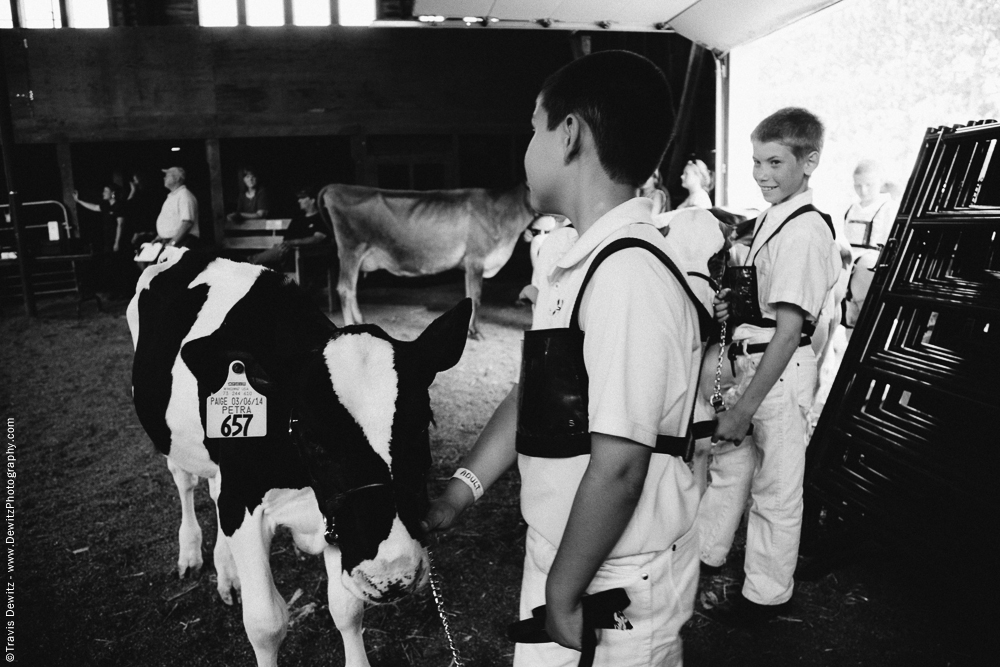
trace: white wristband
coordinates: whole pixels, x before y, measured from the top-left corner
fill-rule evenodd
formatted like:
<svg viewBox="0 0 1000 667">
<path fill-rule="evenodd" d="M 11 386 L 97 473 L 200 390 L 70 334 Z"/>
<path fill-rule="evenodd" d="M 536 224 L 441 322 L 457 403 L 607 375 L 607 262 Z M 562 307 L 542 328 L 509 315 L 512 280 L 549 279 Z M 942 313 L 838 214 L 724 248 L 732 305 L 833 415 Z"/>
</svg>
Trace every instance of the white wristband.
<svg viewBox="0 0 1000 667">
<path fill-rule="evenodd" d="M 473 472 L 466 468 L 460 468 L 453 474 L 452 478 L 458 479 L 467 485 L 473 493 L 474 502 L 483 496 L 483 487 L 479 479 Z"/>
</svg>

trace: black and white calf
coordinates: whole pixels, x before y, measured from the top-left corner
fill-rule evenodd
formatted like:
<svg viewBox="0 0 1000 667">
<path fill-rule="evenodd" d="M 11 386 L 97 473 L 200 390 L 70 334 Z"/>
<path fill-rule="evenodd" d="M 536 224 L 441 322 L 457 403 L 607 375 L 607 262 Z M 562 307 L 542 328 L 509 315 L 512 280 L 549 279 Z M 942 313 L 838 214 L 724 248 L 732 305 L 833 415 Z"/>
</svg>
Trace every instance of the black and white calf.
<svg viewBox="0 0 1000 667">
<path fill-rule="evenodd" d="M 159 451 L 166 455 L 181 498 L 179 573 L 202 567 L 201 534 L 194 511 L 193 492 L 199 477 L 208 478 L 220 526 L 214 552 L 220 596 L 232 605 L 232 589 L 241 590 L 245 628 L 260 666 L 273 666 L 287 627 L 287 607 L 276 589 L 269 566 L 269 546 L 277 526 L 288 526 L 299 549 L 324 556 L 329 579 L 329 607 L 344 641 L 347 667 L 368 666 L 360 631 L 364 602 L 387 602 L 413 591 L 427 580 L 428 563 L 419 524 L 427 504 L 425 481 L 431 463 L 428 432 L 431 415 L 428 388 L 437 373 L 455 365 L 463 353 L 472 306 L 468 299 L 434 321 L 414 342 L 400 342 L 372 324 L 337 328 L 283 275 L 253 266 L 184 251 L 144 271 L 127 314 L 134 344 L 133 393 L 138 418 Z"/>
</svg>

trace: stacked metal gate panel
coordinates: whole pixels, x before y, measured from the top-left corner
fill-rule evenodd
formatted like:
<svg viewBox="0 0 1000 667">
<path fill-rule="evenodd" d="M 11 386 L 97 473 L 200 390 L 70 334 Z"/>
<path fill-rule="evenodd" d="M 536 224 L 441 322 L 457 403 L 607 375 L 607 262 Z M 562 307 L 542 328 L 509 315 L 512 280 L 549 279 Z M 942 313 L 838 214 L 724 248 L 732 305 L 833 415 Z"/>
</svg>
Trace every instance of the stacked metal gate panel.
<svg viewBox="0 0 1000 667">
<path fill-rule="evenodd" d="M 959 549 L 969 556 L 995 541 L 985 532 L 1000 513 L 1000 267 L 1000 123 L 984 121 L 963 127 L 928 129 L 866 302 L 807 453 L 806 502 L 812 516 L 820 509 L 832 518 L 941 553 Z"/>
</svg>

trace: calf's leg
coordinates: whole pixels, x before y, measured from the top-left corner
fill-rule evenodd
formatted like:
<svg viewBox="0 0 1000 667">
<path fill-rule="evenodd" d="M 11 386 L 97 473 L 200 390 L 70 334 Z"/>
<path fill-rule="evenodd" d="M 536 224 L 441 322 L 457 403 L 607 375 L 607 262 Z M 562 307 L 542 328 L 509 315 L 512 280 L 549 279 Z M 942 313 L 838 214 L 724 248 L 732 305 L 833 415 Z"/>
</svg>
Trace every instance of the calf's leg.
<svg viewBox="0 0 1000 667">
<path fill-rule="evenodd" d="M 277 651 L 287 632 L 288 613 L 286 603 L 276 589 L 269 563 L 269 551 L 274 529 L 264 520 L 264 509 L 259 505 L 252 515 L 246 513 L 243 523 L 228 540 L 242 587 L 243 618 L 246 631 L 256 656 L 258 667 L 277 667 Z"/>
<path fill-rule="evenodd" d="M 198 476 L 187 472 L 174 463 L 171 459 L 167 458 L 167 466 L 172 476 L 179 493 L 182 514 L 180 527 L 178 532 L 179 542 L 178 573 L 182 579 L 190 569 L 193 575 L 199 572 L 203 564 L 203 560 L 201 552 L 202 540 L 202 532 L 197 519 L 194 504 L 194 491 L 199 480 Z"/>
<path fill-rule="evenodd" d="M 228 605 L 233 605 L 232 590 L 240 591 L 241 586 L 235 562 L 228 541 L 221 528 L 221 519 L 218 515 L 218 499 L 221 489 L 221 471 L 209 480 L 209 488 L 211 497 L 216 503 L 217 521 L 218 527 L 213 556 L 214 563 L 217 574 L 217 590 L 224 603 Z"/>
<path fill-rule="evenodd" d="M 343 586 L 341 582 L 342 569 L 340 549 L 328 545 L 324 551 L 324 559 L 328 576 L 328 592 L 329 610 L 336 626 L 342 637 L 345 653 L 345 667 L 371 667 L 365 651 L 362 633 L 362 622 L 364 610 L 363 602 Z"/>
</svg>

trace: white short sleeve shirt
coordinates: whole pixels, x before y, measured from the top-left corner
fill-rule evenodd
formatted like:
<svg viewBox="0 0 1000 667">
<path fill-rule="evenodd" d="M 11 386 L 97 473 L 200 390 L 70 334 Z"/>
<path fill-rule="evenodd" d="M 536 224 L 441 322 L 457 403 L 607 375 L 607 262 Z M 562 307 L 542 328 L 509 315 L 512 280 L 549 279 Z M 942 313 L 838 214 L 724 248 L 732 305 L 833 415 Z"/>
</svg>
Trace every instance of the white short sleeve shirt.
<svg viewBox="0 0 1000 667">
<path fill-rule="evenodd" d="M 787 218 L 800 207 L 812 203 L 812 191 L 808 190 L 787 201 L 769 208 L 758 218 L 754 240 L 744 263 L 756 266 L 759 302 L 763 318 L 776 319 L 776 304 L 785 303 L 795 305 L 804 310 L 808 321 L 815 323 L 842 270 L 842 264 L 833 233 L 818 213 L 808 212 L 792 220 L 773 237 L 771 236 Z M 754 343 L 762 337 L 769 339 L 774 329 L 762 331 L 757 327 L 745 324 L 739 326 L 734 334 L 734 340 L 751 339 Z"/>
<path fill-rule="evenodd" d="M 862 206 L 859 202 L 855 202 L 848 210 L 845 216 L 844 223 L 845 236 L 850 244 L 859 245 L 863 244 L 867 224 L 871 223 L 871 234 L 867 245 L 884 245 L 889 235 L 898 210 L 898 204 L 887 193 L 881 193 L 868 206 Z"/>
<path fill-rule="evenodd" d="M 671 272 L 648 250 L 631 248 L 611 255 L 594 275 L 580 305 L 580 325 L 584 332 L 584 357 L 589 377 L 589 418 L 591 431 L 618 436 L 652 448 L 658 434 L 681 435 L 687 432 L 696 386 L 701 350 L 696 310 Z M 683 269 L 677 250 L 651 223 L 652 202 L 637 197 L 607 213 L 564 251 L 541 286 L 534 312 L 533 329 L 567 327 L 585 272 L 600 249 L 617 238 L 640 237 L 661 249 Z M 643 492 L 629 525 L 610 556 L 614 557 L 665 549 L 692 528 L 699 497 L 689 470 L 679 458 L 663 455 L 653 455 Z M 519 463 L 522 481 L 522 511 L 528 524 L 554 545 L 559 545 L 576 492 L 591 457 L 585 455 L 562 460 L 520 456 Z M 558 238 L 548 240 L 542 250 L 562 248 Z"/>
<path fill-rule="evenodd" d="M 183 220 L 191 220 L 193 224 L 188 233 L 199 237 L 198 212 L 197 198 L 183 184 L 181 186 L 168 194 L 156 222 L 157 235 L 166 239 L 173 238 L 180 231 Z"/>
</svg>

